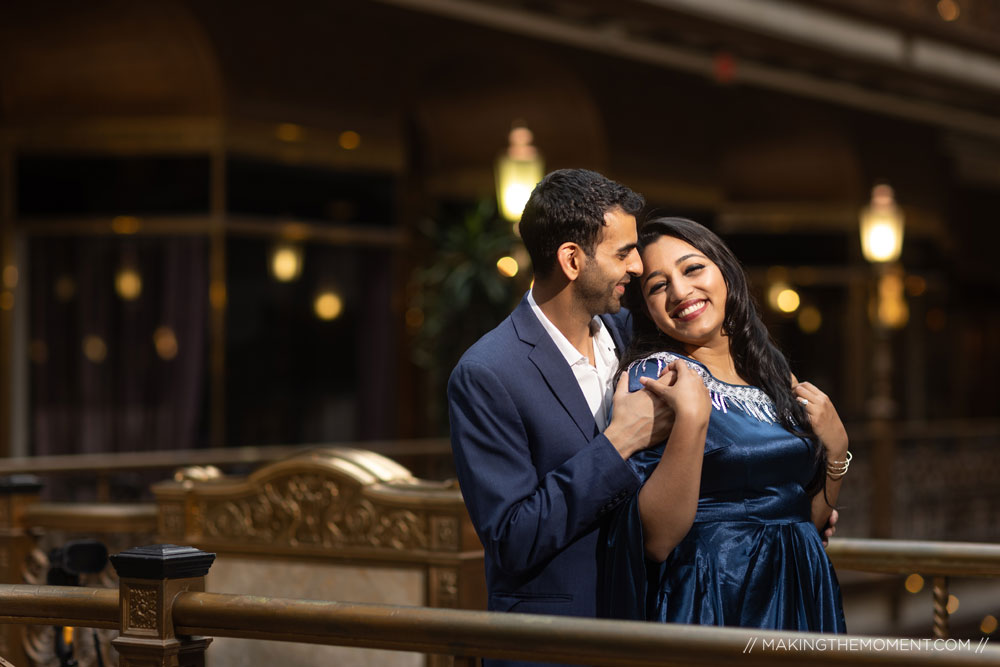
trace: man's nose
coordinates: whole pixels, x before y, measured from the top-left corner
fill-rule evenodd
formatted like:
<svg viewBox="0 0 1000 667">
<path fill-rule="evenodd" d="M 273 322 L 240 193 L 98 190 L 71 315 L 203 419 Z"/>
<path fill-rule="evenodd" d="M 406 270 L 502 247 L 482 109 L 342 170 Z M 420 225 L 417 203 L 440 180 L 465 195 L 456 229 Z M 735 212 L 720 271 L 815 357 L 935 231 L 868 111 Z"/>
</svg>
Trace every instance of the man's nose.
<svg viewBox="0 0 1000 667">
<path fill-rule="evenodd" d="M 631 276 L 635 277 L 641 275 L 643 268 L 642 261 L 637 249 L 633 248 L 626 259 L 626 270 Z"/>
</svg>

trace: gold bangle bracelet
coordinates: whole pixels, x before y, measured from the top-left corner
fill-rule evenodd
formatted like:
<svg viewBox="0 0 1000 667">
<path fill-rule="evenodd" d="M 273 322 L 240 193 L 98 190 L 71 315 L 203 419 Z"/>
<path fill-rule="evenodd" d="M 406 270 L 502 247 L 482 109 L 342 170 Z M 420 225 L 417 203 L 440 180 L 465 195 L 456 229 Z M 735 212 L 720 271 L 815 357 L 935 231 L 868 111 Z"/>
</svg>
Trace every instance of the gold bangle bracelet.
<svg viewBox="0 0 1000 667">
<path fill-rule="evenodd" d="M 827 463 L 827 476 L 834 480 L 839 480 L 846 474 L 848 470 L 853 457 L 851 452 L 847 451 L 845 460 L 841 461 L 833 461 Z"/>
</svg>

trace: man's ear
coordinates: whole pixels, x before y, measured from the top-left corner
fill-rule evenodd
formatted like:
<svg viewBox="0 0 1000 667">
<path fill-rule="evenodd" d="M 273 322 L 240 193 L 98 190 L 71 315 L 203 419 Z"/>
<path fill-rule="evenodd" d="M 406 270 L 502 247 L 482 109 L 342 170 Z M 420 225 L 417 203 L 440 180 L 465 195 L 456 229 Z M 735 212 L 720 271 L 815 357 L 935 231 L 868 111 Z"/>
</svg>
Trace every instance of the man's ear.
<svg viewBox="0 0 1000 667">
<path fill-rule="evenodd" d="M 578 244 L 571 242 L 565 242 L 557 250 L 556 260 L 559 268 L 568 280 L 572 282 L 576 280 L 582 270 L 585 254 L 582 248 Z"/>
</svg>

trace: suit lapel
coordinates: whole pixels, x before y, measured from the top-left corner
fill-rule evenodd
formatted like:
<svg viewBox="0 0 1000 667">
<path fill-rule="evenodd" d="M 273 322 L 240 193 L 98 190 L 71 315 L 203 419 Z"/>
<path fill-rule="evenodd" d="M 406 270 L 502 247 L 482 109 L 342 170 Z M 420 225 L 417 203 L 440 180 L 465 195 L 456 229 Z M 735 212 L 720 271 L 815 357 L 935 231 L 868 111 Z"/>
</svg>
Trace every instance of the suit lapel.
<svg viewBox="0 0 1000 667">
<path fill-rule="evenodd" d="M 520 339 L 534 347 L 527 357 L 538 369 L 552 392 L 572 418 L 584 436 L 589 440 L 597 434 L 597 425 L 581 389 L 570 367 L 532 310 L 525 297 L 510 316 Z"/>
<path fill-rule="evenodd" d="M 605 314 L 600 316 L 615 345 L 617 357 L 621 358 L 631 338 L 631 313 L 626 309 L 622 309 L 617 315 Z"/>
</svg>

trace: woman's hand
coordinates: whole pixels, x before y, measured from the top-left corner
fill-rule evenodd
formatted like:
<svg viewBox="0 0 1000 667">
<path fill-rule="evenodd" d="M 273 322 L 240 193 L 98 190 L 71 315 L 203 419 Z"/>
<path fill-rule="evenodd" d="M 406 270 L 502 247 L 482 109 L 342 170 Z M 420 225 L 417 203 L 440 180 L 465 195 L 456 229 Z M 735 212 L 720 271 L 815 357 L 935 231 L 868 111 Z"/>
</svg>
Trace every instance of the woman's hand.
<svg viewBox="0 0 1000 667">
<path fill-rule="evenodd" d="M 674 360 L 656 383 L 644 378 L 640 380 L 655 396 L 673 409 L 675 416 L 673 427 L 658 464 L 639 492 L 638 499 L 640 517 L 643 525 L 645 554 L 649 558 L 662 563 L 690 529 L 696 515 L 706 434 L 712 409 L 709 393 L 700 376 L 682 360 Z"/>
<path fill-rule="evenodd" d="M 660 380 L 668 379 L 668 385 L 655 386 L 647 377 L 640 378 L 640 382 L 658 396 L 674 410 L 675 421 L 688 420 L 695 424 L 708 422 L 711 414 L 711 399 L 708 390 L 700 376 L 683 360 L 675 359 L 668 364 L 661 375 Z"/>
<path fill-rule="evenodd" d="M 848 438 L 846 430 L 835 408 L 827 395 L 810 382 L 793 383 L 793 392 L 798 400 L 803 406 L 814 432 L 826 449 L 828 461 L 842 461 L 846 456 L 848 448 Z"/>
</svg>

